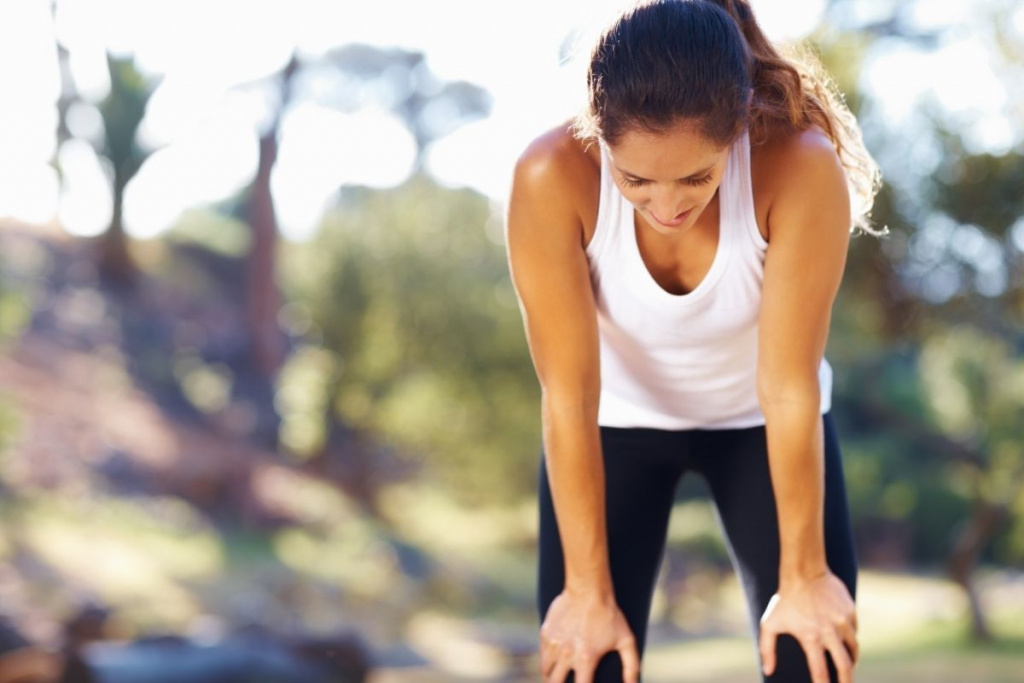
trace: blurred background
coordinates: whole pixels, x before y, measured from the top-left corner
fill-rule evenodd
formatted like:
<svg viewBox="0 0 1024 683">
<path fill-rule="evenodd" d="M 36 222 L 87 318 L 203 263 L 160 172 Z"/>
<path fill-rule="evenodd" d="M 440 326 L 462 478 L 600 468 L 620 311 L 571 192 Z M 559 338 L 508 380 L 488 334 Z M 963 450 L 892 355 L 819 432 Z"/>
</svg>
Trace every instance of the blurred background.
<svg viewBox="0 0 1024 683">
<path fill-rule="evenodd" d="M 372 2 L 316 0 L 3 0 L 0 4 L 0 681 L 416 681 L 537 681 L 536 478 L 540 444 L 539 392 L 508 274 L 503 236 L 504 205 L 514 160 L 532 138 L 569 117 L 581 103 L 587 42 L 623 0 Z M 854 237 L 826 354 L 835 369 L 834 402 L 861 565 L 858 606 L 865 681 L 1020 681 L 1024 658 L 1024 6 L 1009 0 L 752 0 L 756 15 L 774 41 L 808 41 L 834 75 L 885 174 L 873 219 L 891 235 Z M 645 681 L 759 681 L 741 594 L 701 481 L 681 484 L 651 619 Z"/>
</svg>

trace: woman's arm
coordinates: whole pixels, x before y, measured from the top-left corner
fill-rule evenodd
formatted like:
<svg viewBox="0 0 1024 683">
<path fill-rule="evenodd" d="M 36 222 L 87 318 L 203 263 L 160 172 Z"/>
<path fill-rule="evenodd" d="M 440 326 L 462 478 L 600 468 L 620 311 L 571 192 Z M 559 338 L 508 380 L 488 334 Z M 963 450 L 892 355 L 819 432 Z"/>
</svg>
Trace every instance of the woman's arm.
<svg viewBox="0 0 1024 683">
<path fill-rule="evenodd" d="M 759 344 L 757 376 L 759 400 L 766 419 L 769 458 L 777 501 L 781 538 L 780 583 L 818 576 L 825 572 L 823 516 L 823 435 L 820 410 L 819 368 L 825 351 L 833 303 L 841 283 L 849 244 L 850 207 L 844 172 L 829 140 L 816 131 L 809 131 L 790 141 L 775 163 L 785 164 L 786 177 L 774 196 L 768 218 L 771 241 L 766 254 L 759 325 Z"/>
<path fill-rule="evenodd" d="M 803 645 L 815 683 L 829 683 L 822 647 L 831 653 L 843 683 L 852 680 L 850 657 L 841 644 L 846 640 L 857 658 L 855 606 L 844 585 L 827 567 L 824 546 L 824 444 L 818 372 L 827 341 L 832 306 L 841 283 L 849 243 L 850 205 L 844 170 L 829 139 L 813 128 L 787 141 L 775 162 L 785 169 L 771 203 L 768 220 L 771 240 L 766 255 L 759 326 L 758 396 L 765 417 L 770 470 L 777 506 L 780 541 L 779 591 L 762 621 L 762 655 L 766 669 L 774 668 L 774 634 L 791 632 Z"/>
<path fill-rule="evenodd" d="M 583 240 L 578 191 L 574 191 L 571 180 L 586 172 L 585 159 L 570 148 L 577 143 L 560 127 L 536 139 L 517 161 L 506 217 L 506 240 L 511 277 L 517 293 L 530 352 L 541 387 L 541 407 L 543 440 L 550 484 L 565 557 L 566 589 L 613 600 L 606 539 L 604 470 L 602 466 L 597 415 L 600 386 L 596 314 Z"/>
<path fill-rule="evenodd" d="M 520 306 L 530 350 L 542 391 L 542 421 L 546 466 L 565 563 L 565 586 L 548 607 L 540 630 L 541 670 L 545 681 L 563 681 L 571 669 L 579 681 L 591 681 L 601 657 L 614 649 L 621 655 L 624 683 L 638 682 L 640 663 L 637 641 L 615 599 L 608 556 L 605 509 L 605 479 L 597 418 L 600 388 L 599 355 L 596 313 L 584 245 L 580 210 L 587 194 L 579 189 L 595 172 L 565 127 L 549 132 L 530 145 L 517 162 L 507 211 L 506 236 L 510 269 Z"/>
</svg>

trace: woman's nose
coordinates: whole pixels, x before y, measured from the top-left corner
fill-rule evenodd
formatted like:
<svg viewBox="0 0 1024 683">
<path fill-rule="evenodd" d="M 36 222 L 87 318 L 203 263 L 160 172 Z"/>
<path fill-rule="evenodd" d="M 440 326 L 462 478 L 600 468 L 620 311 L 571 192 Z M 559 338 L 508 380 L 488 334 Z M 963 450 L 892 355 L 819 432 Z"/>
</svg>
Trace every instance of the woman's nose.
<svg viewBox="0 0 1024 683">
<path fill-rule="evenodd" d="M 648 210 L 659 220 L 666 222 L 672 221 L 676 216 L 685 210 L 685 198 L 678 195 L 665 193 L 660 195 L 656 194 L 652 194 L 647 206 Z"/>
</svg>

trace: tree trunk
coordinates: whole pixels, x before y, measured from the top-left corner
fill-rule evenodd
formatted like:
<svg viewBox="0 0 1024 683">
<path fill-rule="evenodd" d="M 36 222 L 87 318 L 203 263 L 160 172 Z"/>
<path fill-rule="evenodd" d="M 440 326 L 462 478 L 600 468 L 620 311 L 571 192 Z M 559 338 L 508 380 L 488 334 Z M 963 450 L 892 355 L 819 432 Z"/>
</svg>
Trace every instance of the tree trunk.
<svg viewBox="0 0 1024 683">
<path fill-rule="evenodd" d="M 268 378 L 275 374 L 283 362 L 287 350 L 283 333 L 276 322 L 281 299 L 276 279 L 276 251 L 278 230 L 270 185 L 271 174 L 278 152 L 277 138 L 282 114 L 287 108 L 291 99 L 292 81 L 300 65 L 297 57 L 294 53 L 280 76 L 280 98 L 277 111 L 272 121 L 260 138 L 258 171 L 250 193 L 247 218 L 252 231 L 253 240 L 248 262 L 246 290 L 246 322 L 251 344 L 253 362 L 259 373 Z"/>
<path fill-rule="evenodd" d="M 971 639 L 978 642 L 987 642 L 993 640 L 982 605 L 972 578 L 980 553 L 1005 519 L 1008 512 L 1006 506 L 979 500 L 974 511 L 970 517 L 957 533 L 947 567 L 951 576 L 964 590 L 968 598 L 971 615 Z"/>
<path fill-rule="evenodd" d="M 268 378 L 275 374 L 283 361 L 285 347 L 282 333 L 277 324 L 277 313 L 281 303 L 276 280 L 276 253 L 277 227 L 270 186 L 270 174 L 277 156 L 276 125 L 266 132 L 260 139 L 259 167 L 250 198 L 248 217 L 253 237 L 248 264 L 246 290 L 246 320 L 254 364 L 260 374 Z"/>
<path fill-rule="evenodd" d="M 125 183 L 116 171 L 113 186 L 113 213 L 110 225 L 99 241 L 99 267 L 101 274 L 113 283 L 121 285 L 132 285 L 136 281 L 138 273 L 137 268 L 128 249 L 127 239 L 123 229 L 122 216 L 124 188 Z"/>
</svg>

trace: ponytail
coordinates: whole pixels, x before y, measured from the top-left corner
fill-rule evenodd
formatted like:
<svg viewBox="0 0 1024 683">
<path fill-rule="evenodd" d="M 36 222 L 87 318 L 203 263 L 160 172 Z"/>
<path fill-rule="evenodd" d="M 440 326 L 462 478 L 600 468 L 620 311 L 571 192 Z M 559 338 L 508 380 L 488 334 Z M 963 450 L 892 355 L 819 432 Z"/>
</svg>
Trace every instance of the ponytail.
<svg viewBox="0 0 1024 683">
<path fill-rule="evenodd" d="M 846 105 L 844 98 L 816 55 L 806 47 L 793 47 L 788 57 L 783 57 L 763 33 L 747 0 L 703 0 L 720 6 L 735 20 L 745 39 L 752 59 L 754 96 L 750 114 L 751 139 L 754 144 L 767 138 L 772 130 L 781 127 L 794 131 L 817 125 L 829 136 L 846 170 L 852 205 L 853 228 L 879 236 L 887 234 L 889 229 L 875 230 L 870 225 L 870 212 L 876 195 L 881 186 L 881 170 L 864 145 L 860 128 L 855 117 Z"/>
</svg>

